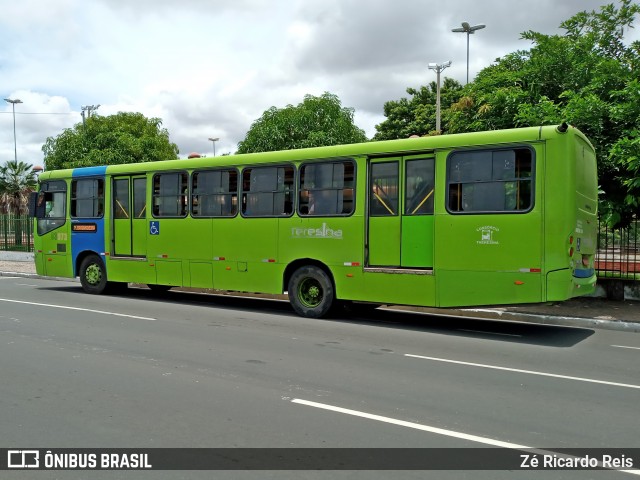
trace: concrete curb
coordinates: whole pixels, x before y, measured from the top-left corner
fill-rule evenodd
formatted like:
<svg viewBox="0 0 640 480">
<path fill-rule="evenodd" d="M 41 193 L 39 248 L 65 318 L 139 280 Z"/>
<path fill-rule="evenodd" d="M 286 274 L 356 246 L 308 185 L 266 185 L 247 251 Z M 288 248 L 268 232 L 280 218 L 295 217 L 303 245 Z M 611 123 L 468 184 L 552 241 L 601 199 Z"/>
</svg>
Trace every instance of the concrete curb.
<svg viewBox="0 0 640 480">
<path fill-rule="evenodd" d="M 6 261 L 19 262 L 29 262 L 34 263 L 34 252 L 27 252 L 5 251 L 0 251 L 0 260 Z"/>
<path fill-rule="evenodd" d="M 544 325 L 584 328 L 592 328 L 623 331 L 631 333 L 640 333 L 640 323 L 617 320 L 609 320 L 593 318 L 577 317 L 506 311 L 489 309 L 446 309 L 401 307 L 397 308 L 391 307 L 382 307 L 389 311 L 408 312 L 445 317 L 485 320 L 494 320 L 524 323 L 532 323 Z M 44 277 L 34 273 L 14 272 L 6 272 L 0 271 L 0 277 L 19 277 L 80 283 L 78 278 Z"/>
</svg>

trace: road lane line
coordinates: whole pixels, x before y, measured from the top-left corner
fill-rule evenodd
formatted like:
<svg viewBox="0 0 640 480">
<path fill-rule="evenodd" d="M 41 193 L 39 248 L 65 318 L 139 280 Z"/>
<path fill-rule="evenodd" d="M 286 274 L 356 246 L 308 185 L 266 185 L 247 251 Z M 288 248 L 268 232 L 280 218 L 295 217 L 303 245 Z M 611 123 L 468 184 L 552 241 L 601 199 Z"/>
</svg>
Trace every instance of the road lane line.
<svg viewBox="0 0 640 480">
<path fill-rule="evenodd" d="M 21 301 L 0 298 L 0 301 L 12 303 L 24 304 L 44 307 L 64 309 L 95 313 L 116 316 L 145 320 L 150 321 L 156 321 L 156 318 L 145 317 L 104 311 L 75 307 L 58 305 L 38 303 L 33 302 Z"/>
<path fill-rule="evenodd" d="M 640 385 L 626 384 L 579 377 L 556 374 L 527 370 L 504 367 L 460 361 L 433 357 L 409 354 L 404 354 L 404 356 L 408 357 L 462 365 L 471 366 L 505 371 L 557 378 L 607 385 L 636 389 L 640 389 Z"/>
<path fill-rule="evenodd" d="M 625 346 L 617 345 L 611 345 L 611 347 L 619 348 L 630 349 L 640 350 L 640 347 Z"/>
<path fill-rule="evenodd" d="M 0 276 L 0 279 L 14 279 L 21 278 L 23 277 L 11 276 Z"/>
<path fill-rule="evenodd" d="M 416 423 L 368 413 L 325 404 L 295 398 L 290 401 L 293 403 L 300 404 L 317 408 L 359 417 L 405 427 L 456 438 L 498 447 L 522 450 L 520 449 L 529 450 L 534 448 L 532 447 L 506 442 L 464 433 Z"/>
<path fill-rule="evenodd" d="M 515 450 L 520 450 L 543 455 L 552 455 L 564 458 L 580 458 L 575 456 L 563 453 L 513 443 L 465 433 L 397 419 L 388 417 L 321 403 L 295 398 L 290 402 L 316 408 L 349 415 L 404 427 L 428 432 L 441 435 L 497 447 Z M 608 470 L 631 474 L 640 476 L 640 470 L 625 470 L 612 468 Z M 602 466 L 600 462 L 597 465 Z"/>
</svg>

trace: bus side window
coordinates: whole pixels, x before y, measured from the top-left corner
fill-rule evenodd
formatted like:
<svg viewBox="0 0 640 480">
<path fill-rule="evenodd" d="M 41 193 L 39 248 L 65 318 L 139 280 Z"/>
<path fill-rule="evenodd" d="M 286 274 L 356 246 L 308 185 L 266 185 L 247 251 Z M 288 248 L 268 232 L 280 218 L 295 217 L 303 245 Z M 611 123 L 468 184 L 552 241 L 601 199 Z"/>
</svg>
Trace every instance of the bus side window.
<svg viewBox="0 0 640 480">
<path fill-rule="evenodd" d="M 250 217 L 289 216 L 293 211 L 294 173 L 293 167 L 287 166 L 276 166 L 272 167 L 265 167 L 247 168 L 242 172 L 243 178 L 243 216 Z"/>
<path fill-rule="evenodd" d="M 406 163 L 405 202 L 405 215 L 416 215 L 433 214 L 434 210 L 434 191 L 435 167 L 433 158 L 424 159 L 408 160 Z"/>
<path fill-rule="evenodd" d="M 369 206 L 370 210 L 370 215 L 377 216 L 393 216 L 398 214 L 398 161 L 389 162 L 373 163 L 371 167 L 370 200 Z"/>
<path fill-rule="evenodd" d="M 298 213 L 302 216 L 350 215 L 353 211 L 354 203 L 353 203 L 355 180 L 355 167 L 352 161 L 334 161 L 304 164 L 300 170 L 299 202 Z"/>
</svg>

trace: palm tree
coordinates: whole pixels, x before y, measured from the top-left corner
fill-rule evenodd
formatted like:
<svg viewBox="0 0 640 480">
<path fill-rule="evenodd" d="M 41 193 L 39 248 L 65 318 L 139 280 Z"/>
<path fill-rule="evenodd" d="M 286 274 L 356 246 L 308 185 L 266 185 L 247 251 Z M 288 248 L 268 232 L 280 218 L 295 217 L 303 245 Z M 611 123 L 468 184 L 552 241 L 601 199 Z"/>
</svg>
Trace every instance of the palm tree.
<svg viewBox="0 0 640 480">
<path fill-rule="evenodd" d="M 8 161 L 5 165 L 0 167 L 0 206 L 7 213 L 13 213 L 17 214 L 26 213 L 28 196 L 30 192 L 35 189 L 37 181 L 35 172 L 33 170 L 33 165 L 20 161 L 21 162 L 15 161 Z"/>
</svg>

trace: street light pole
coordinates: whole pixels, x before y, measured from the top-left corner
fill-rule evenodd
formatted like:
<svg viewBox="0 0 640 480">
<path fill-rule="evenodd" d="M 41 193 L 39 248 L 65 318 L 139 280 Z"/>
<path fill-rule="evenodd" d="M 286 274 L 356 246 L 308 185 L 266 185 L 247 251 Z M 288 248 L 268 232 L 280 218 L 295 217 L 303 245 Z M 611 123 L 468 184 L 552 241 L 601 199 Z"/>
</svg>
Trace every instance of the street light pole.
<svg viewBox="0 0 640 480">
<path fill-rule="evenodd" d="M 452 29 L 452 32 L 461 33 L 467 33 L 467 74 L 466 83 L 469 84 L 469 36 L 475 33 L 475 31 L 482 29 L 486 27 L 486 25 L 482 24 L 471 26 L 466 22 L 462 22 L 462 27 L 458 28 Z"/>
<path fill-rule="evenodd" d="M 4 100 L 7 102 L 12 104 L 13 114 L 13 122 L 14 144 L 14 158 L 17 165 L 17 149 L 16 132 L 15 111 L 15 104 L 17 104 L 24 103 L 19 99 L 11 99 L 5 98 Z"/>
<path fill-rule="evenodd" d="M 448 61 L 441 64 L 433 63 L 429 63 L 428 66 L 429 69 L 436 71 L 437 77 L 437 86 L 436 109 L 436 131 L 440 132 L 440 85 L 440 73 L 445 69 L 451 65 L 451 61 Z"/>
<path fill-rule="evenodd" d="M 213 143 L 213 148 L 214 158 L 216 155 L 216 149 L 215 144 L 218 140 L 219 142 L 219 138 L 211 138 L 211 137 L 207 139 Z"/>
</svg>

